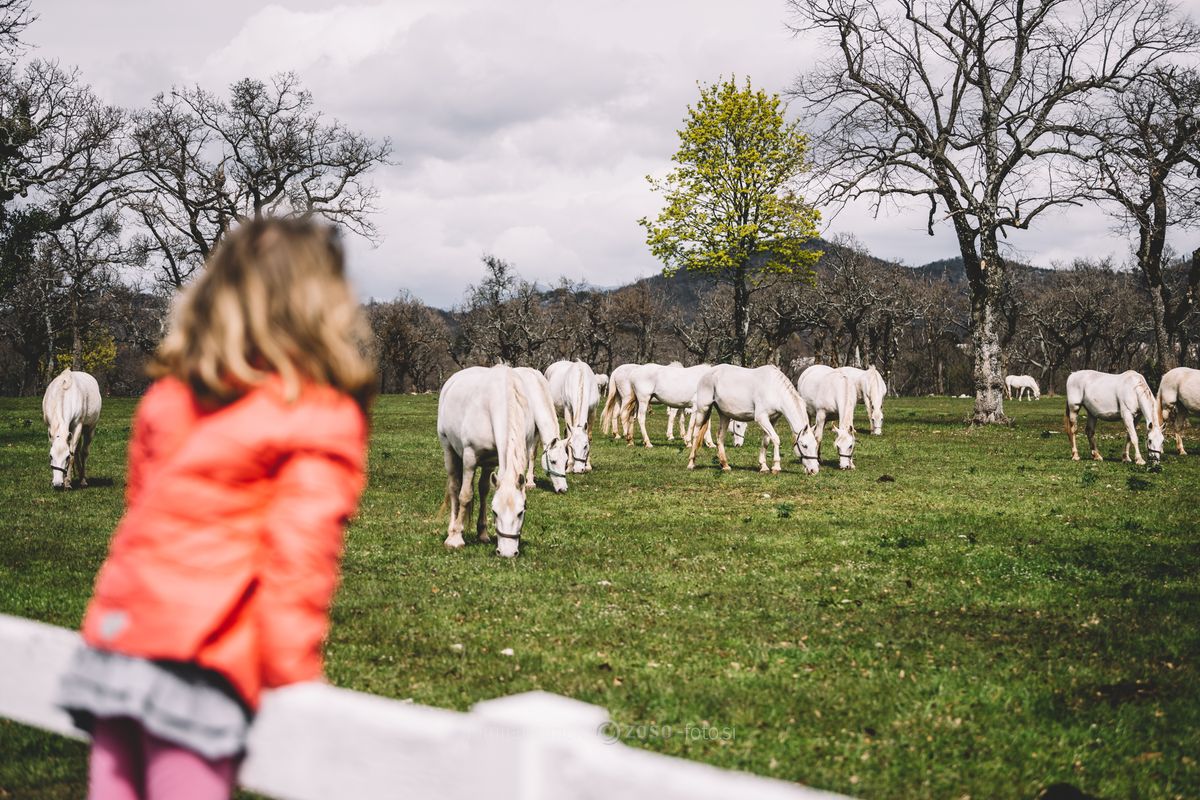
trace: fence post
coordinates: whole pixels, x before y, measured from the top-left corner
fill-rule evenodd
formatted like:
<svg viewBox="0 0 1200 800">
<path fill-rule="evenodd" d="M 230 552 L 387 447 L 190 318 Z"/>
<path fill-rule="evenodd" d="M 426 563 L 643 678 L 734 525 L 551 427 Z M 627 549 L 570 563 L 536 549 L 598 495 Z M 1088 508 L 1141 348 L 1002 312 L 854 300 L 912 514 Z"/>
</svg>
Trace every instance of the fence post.
<svg viewBox="0 0 1200 800">
<path fill-rule="evenodd" d="M 602 740 L 601 730 L 609 721 L 608 711 L 603 708 L 543 691 L 532 691 L 481 702 L 472 707 L 471 715 L 488 723 L 495 741 L 513 762 L 508 766 L 516 776 L 517 800 L 550 800 L 564 796 L 563 787 L 557 786 L 555 762 L 564 755 L 564 748 L 598 746 Z"/>
</svg>

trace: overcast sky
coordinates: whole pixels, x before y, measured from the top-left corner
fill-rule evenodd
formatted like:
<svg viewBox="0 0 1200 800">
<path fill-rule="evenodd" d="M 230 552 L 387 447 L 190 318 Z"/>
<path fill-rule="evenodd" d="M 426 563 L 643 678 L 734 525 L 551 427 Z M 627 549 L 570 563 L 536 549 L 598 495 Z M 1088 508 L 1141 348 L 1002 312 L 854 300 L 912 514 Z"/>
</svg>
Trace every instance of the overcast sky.
<svg viewBox="0 0 1200 800">
<path fill-rule="evenodd" d="M 635 220 L 658 210 L 644 176 L 666 171 L 686 107 L 697 98 L 697 86 L 735 73 L 768 90 L 782 92 L 812 58 L 813 44 L 788 33 L 784 0 L 604 0 L 585 3 L 560 0 L 394 0 L 354 2 L 218 0 L 187 4 L 157 0 L 36 0 L 39 21 L 25 34 L 37 55 L 76 65 L 101 96 L 117 105 L 139 106 L 173 85 L 194 84 L 217 90 L 243 76 L 265 77 L 284 70 L 296 70 L 322 110 L 375 137 L 391 137 L 397 165 L 378 170 L 380 246 L 351 242 L 352 273 L 362 294 L 387 299 L 403 288 L 434 305 L 450 307 L 481 274 L 480 255 L 491 252 L 512 262 L 525 277 L 549 284 L 562 275 L 601 286 L 619 285 L 658 270 Z M 931 239 L 922 209 L 892 210 L 876 220 L 864 206 L 827 214 L 827 234 L 853 233 L 877 255 L 915 264 L 958 254 L 947 228 Z M 1044 266 L 1082 256 L 1128 256 L 1129 244 L 1111 233 L 1111 222 L 1092 209 L 1046 219 L 1037 230 L 1012 235 L 1012 253 Z M 1200 246 L 1200 233 L 1172 237 L 1179 251 Z M 1183 0 L 1193 14 L 1200 14 L 1200 0 Z"/>
</svg>

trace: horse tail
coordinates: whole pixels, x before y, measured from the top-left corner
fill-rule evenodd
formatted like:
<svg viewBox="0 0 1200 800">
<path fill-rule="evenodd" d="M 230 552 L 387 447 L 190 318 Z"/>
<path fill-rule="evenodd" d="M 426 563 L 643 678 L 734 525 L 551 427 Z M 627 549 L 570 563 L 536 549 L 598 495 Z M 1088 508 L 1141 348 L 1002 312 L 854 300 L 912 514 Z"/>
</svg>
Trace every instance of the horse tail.
<svg viewBox="0 0 1200 800">
<path fill-rule="evenodd" d="M 610 379 L 607 389 L 607 395 L 605 404 L 602 411 L 601 423 L 603 433 L 607 434 L 611 433 L 613 424 L 613 418 L 618 399 L 618 391 L 615 386 L 616 382 L 610 375 Z"/>
</svg>

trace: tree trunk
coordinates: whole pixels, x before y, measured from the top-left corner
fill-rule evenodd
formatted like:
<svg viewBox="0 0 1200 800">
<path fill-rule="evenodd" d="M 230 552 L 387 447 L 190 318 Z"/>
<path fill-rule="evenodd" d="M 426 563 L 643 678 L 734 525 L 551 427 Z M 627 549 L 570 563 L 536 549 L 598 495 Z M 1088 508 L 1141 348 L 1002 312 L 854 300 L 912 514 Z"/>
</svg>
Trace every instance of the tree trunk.
<svg viewBox="0 0 1200 800">
<path fill-rule="evenodd" d="M 84 370 L 83 357 L 83 346 L 79 318 L 79 299 L 77 291 L 72 291 L 71 312 L 72 355 L 71 366 L 72 370 L 79 371 Z"/>
<path fill-rule="evenodd" d="M 1007 284 L 1004 261 L 1000 258 L 994 232 L 990 237 L 982 235 L 976 270 L 968 269 L 971 287 L 971 330 L 974 353 L 974 365 L 973 376 L 976 394 L 971 423 L 975 425 L 994 424 L 1007 424 L 1009 420 L 1004 412 L 1003 350 L 1002 339 L 1007 322 L 1002 303 Z M 964 260 L 970 265 L 968 254 L 964 252 Z"/>
<path fill-rule="evenodd" d="M 1148 286 L 1148 290 L 1156 353 L 1159 372 L 1165 372 L 1178 365 L 1167 328 L 1167 312 L 1163 288 L 1161 284 Z"/>
<path fill-rule="evenodd" d="M 746 264 L 740 264 L 736 271 L 734 281 L 734 305 L 733 309 L 734 339 L 735 350 L 733 354 L 734 363 L 740 366 L 746 366 L 746 353 L 749 324 L 749 292 L 746 283 Z"/>
</svg>

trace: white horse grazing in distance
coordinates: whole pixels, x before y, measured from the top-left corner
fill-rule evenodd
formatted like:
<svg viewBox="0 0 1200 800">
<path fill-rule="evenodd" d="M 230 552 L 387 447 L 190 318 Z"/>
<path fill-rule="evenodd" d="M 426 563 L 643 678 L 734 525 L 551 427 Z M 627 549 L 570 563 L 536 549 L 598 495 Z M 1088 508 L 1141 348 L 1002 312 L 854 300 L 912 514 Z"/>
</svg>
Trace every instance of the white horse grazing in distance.
<svg viewBox="0 0 1200 800">
<path fill-rule="evenodd" d="M 492 367 L 471 367 L 454 374 L 444 384 L 439 395 L 437 432 L 444 451 L 450 518 L 445 546 L 456 549 L 464 546 L 463 532 L 474 495 L 474 473 L 479 470 L 479 506 L 477 532 L 480 542 L 490 542 L 487 532 L 486 501 L 489 487 L 496 489 L 491 504 L 498 539 L 497 553 L 505 558 L 517 555 L 525 511 L 526 495 L 524 481 L 529 450 L 534 441 L 535 423 L 519 377 L 511 367 L 500 365 Z"/>
<path fill-rule="evenodd" d="M 766 432 L 759 453 L 760 472 L 767 472 L 765 453 L 768 438 L 774 447 L 772 473 L 780 472 L 780 439 L 772 423 L 783 415 L 794 434 L 794 450 L 807 474 L 816 474 L 820 468 L 815 435 L 810 425 L 804 401 L 786 376 L 776 366 L 768 365 L 752 369 L 724 364 L 712 368 L 702 377 L 696 392 L 696 423 L 700 428 L 692 438 L 688 468 L 694 470 L 696 454 L 703 435 L 707 430 L 713 408 L 717 409 L 720 420 L 719 434 L 715 439 L 722 470 L 730 470 L 724 446 L 727 429 L 733 420 L 754 421 Z"/>
<path fill-rule="evenodd" d="M 539 444 L 543 451 L 541 462 L 543 468 L 549 477 L 555 493 L 564 493 L 568 489 L 566 475 L 569 466 L 570 452 L 567 442 L 559 437 L 559 421 L 552 399 L 549 383 L 541 372 L 527 367 L 518 367 L 514 370 L 522 382 L 522 388 L 530 407 L 537 434 L 533 444 L 530 448 L 525 483 L 526 489 L 535 487 L 534 468 L 536 461 L 536 450 Z"/>
<path fill-rule="evenodd" d="M 632 396 L 632 389 L 629 378 L 632 373 L 639 365 L 635 364 L 623 364 L 613 370 L 608 381 L 606 402 L 602 414 L 602 431 L 606 434 L 612 433 L 614 439 L 619 439 L 625 435 L 625 430 L 620 412 L 623 407 L 625 398 Z"/>
<path fill-rule="evenodd" d="M 52 471 L 52 486 L 57 489 L 70 489 L 72 484 L 70 473 L 72 467 L 81 487 L 87 487 L 86 463 L 93 434 L 101 412 L 101 397 L 97 381 L 90 374 L 66 369 L 49 384 L 44 394 L 42 408 L 50 443 L 50 467 Z"/>
<path fill-rule="evenodd" d="M 836 449 L 839 457 L 839 467 L 844 470 L 855 468 L 853 458 L 856 441 L 856 431 L 853 424 L 854 412 L 859 390 L 847 375 L 824 365 L 813 365 L 803 372 L 797 382 L 797 388 L 806 405 L 808 413 L 813 422 L 819 452 L 826 420 L 831 414 L 837 414 L 838 421 L 834 428 Z"/>
<path fill-rule="evenodd" d="M 732 445 L 735 447 L 740 447 L 744 445 L 745 436 L 748 426 L 747 422 L 739 420 L 732 420 L 729 427 L 732 437 Z"/>
<path fill-rule="evenodd" d="M 592 413 L 600 399 L 594 372 L 587 363 L 577 360 L 555 362 L 545 370 L 556 409 L 562 412 L 566 430 L 566 438 L 571 451 L 572 471 L 579 473 L 593 470 L 590 457 L 591 421 Z"/>
<path fill-rule="evenodd" d="M 705 364 L 689 367 L 672 364 L 667 366 L 645 365 L 633 371 L 630 380 L 638 406 L 638 423 L 645 448 L 653 447 L 646 429 L 646 416 L 651 402 L 656 401 L 673 409 L 686 409 L 692 407 L 700 380 L 712 367 Z M 670 415 L 667 438 L 672 438 L 674 415 Z M 631 429 L 627 434 L 627 441 L 632 445 L 633 433 Z"/>
<path fill-rule="evenodd" d="M 1066 428 L 1071 440 L 1073 461 L 1080 459 L 1076 441 L 1078 412 L 1082 406 L 1088 413 L 1086 429 L 1093 460 L 1103 460 L 1094 442 L 1097 420 L 1123 420 L 1128 437 L 1123 460 L 1130 461 L 1129 451 L 1132 446 L 1137 464 L 1145 464 L 1138 446 L 1136 419 L 1139 414 L 1147 421 L 1147 453 L 1153 461 L 1158 462 L 1163 454 L 1164 434 L 1158 405 L 1143 376 L 1131 370 L 1118 375 L 1090 370 L 1072 372 L 1066 382 Z"/>
<path fill-rule="evenodd" d="M 1018 401 L 1024 398 L 1027 391 L 1030 395 L 1029 399 L 1032 400 L 1040 399 L 1040 388 L 1036 379 L 1028 375 L 1010 375 L 1005 377 L 1006 395 L 1007 399 L 1012 399 L 1013 391 L 1016 390 Z"/>
<path fill-rule="evenodd" d="M 1200 370 L 1184 367 L 1178 367 L 1169 371 L 1163 376 L 1158 393 L 1159 410 L 1164 422 L 1164 427 L 1170 423 L 1176 438 L 1178 455 L 1186 455 L 1182 434 L 1183 426 L 1189 412 L 1200 412 Z"/>
<path fill-rule="evenodd" d="M 870 419 L 872 435 L 882 435 L 883 413 L 883 403 L 887 393 L 887 385 L 878 370 L 872 365 L 865 370 L 849 366 L 841 367 L 835 370 L 851 379 L 857 388 L 858 398 L 862 401 Z"/>
<path fill-rule="evenodd" d="M 602 394 L 606 392 L 609 380 L 608 374 L 602 373 L 596 373 L 596 383 L 598 392 Z"/>
</svg>

